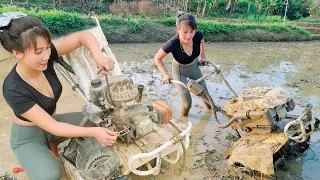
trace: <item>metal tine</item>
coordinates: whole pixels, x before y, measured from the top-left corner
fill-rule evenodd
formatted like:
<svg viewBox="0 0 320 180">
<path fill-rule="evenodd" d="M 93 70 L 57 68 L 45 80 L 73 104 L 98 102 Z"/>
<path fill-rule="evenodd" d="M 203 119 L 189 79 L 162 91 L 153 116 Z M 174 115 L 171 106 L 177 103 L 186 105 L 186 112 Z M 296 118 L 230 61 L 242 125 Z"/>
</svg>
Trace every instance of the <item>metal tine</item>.
<svg viewBox="0 0 320 180">
<path fill-rule="evenodd" d="M 122 134 L 119 135 L 122 136 L 123 136 L 133 131 L 130 130 Z"/>
<path fill-rule="evenodd" d="M 133 129 L 129 128 L 128 131 L 122 130 L 118 132 L 119 136 L 123 136 L 133 131 L 131 130 Z"/>
</svg>

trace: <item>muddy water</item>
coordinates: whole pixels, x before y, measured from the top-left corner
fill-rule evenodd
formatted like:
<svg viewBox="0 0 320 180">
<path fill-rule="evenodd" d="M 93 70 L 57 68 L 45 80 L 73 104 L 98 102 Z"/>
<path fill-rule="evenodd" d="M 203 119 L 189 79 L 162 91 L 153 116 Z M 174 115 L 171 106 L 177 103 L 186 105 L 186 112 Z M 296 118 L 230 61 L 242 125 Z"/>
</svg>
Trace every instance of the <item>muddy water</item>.
<svg viewBox="0 0 320 180">
<path fill-rule="evenodd" d="M 314 41 L 313 42 L 285 43 L 211 43 L 206 45 L 207 58 L 221 65 L 224 75 L 237 94 L 247 89 L 258 86 L 282 87 L 291 92 L 298 106 L 293 113 L 298 114 L 307 103 L 314 104 L 313 112 L 320 118 L 320 42 Z M 210 112 L 206 111 L 201 101 L 197 97 L 193 97 L 193 106 L 190 113 L 189 118 L 193 125 L 190 147 L 185 158 L 179 163 L 173 166 L 163 162 L 161 171 L 158 176 L 149 176 L 144 178 L 132 176 L 132 179 L 186 179 L 190 180 L 215 179 L 255 179 L 229 170 L 224 157 L 224 152 L 231 143 L 233 133 L 231 129 L 218 129 L 214 124 Z M 136 84 L 141 84 L 145 85 L 143 101 L 148 102 L 155 100 L 161 100 L 172 106 L 175 118 L 179 118 L 179 111 L 181 104 L 180 98 L 172 85 L 165 85 L 160 82 L 161 77 L 154 65 L 152 58 L 162 44 L 111 44 L 110 47 L 120 63 L 124 73 L 130 74 Z M 320 168 L 320 133 L 314 133 L 311 139 L 311 148 L 295 159 L 288 162 L 285 170 L 276 171 L 276 177 L 280 179 L 316 179 Z M 6 104 L 2 96 L 0 96 L 0 139 L 0 163 L 9 173 L 13 167 L 20 167 L 10 149 L 9 140 L 11 116 L 11 111 Z M 222 106 L 232 95 L 218 77 L 212 76 L 206 82 L 210 93 L 216 104 Z M 82 100 L 68 88 L 67 84 L 62 80 L 64 91 L 57 108 L 60 113 L 81 109 Z M 16 61 L 2 61 L 0 65 L 0 85 Z M 171 57 L 166 57 L 165 66 L 171 70 Z M 19 179 L 28 179 L 25 173 L 20 173 L 15 176 Z M 222 116 L 218 116 L 220 123 L 227 121 Z M 204 74 L 212 69 L 204 66 L 203 70 Z M 70 107 L 70 102 L 80 102 L 74 103 Z M 211 164 L 210 168 L 204 164 Z"/>
<path fill-rule="evenodd" d="M 281 87 L 289 91 L 294 98 L 297 105 L 296 109 L 291 113 L 296 114 L 302 112 L 304 106 L 309 103 L 313 105 L 313 112 L 320 118 L 320 41 L 314 41 L 312 42 L 274 43 L 210 43 L 206 44 L 206 49 L 207 59 L 219 64 L 222 68 L 224 75 L 237 94 L 242 92 L 247 89 L 258 86 Z M 146 179 L 232 179 L 240 178 L 251 179 L 255 179 L 255 177 L 242 176 L 236 172 L 229 171 L 224 158 L 224 152 L 230 143 L 230 133 L 233 133 L 230 128 L 220 130 L 215 126 L 211 117 L 210 112 L 206 111 L 201 101 L 197 97 L 193 97 L 193 106 L 190 113 L 189 118 L 193 123 L 193 130 L 191 140 L 191 145 L 185 161 L 185 165 L 181 165 L 170 166 L 164 163 L 161 173 L 156 178 L 151 176 Z M 145 84 L 145 97 L 144 101 L 157 100 L 162 100 L 169 104 L 173 107 L 175 117 L 179 119 L 180 99 L 173 85 L 165 85 L 160 82 L 161 77 L 154 65 L 152 58 L 156 52 L 161 46 L 161 44 L 115 44 L 110 46 L 120 63 L 124 73 L 131 74 L 136 84 Z M 276 179 L 318 179 L 320 164 L 320 133 L 316 132 L 311 138 L 311 148 L 297 158 L 287 162 L 285 168 L 276 171 Z M 216 104 L 223 106 L 227 99 L 231 98 L 231 94 L 218 77 L 212 76 L 206 82 L 210 93 Z M 205 166 L 206 155 L 212 152 L 214 152 L 214 160 L 211 161 L 212 167 Z M 171 70 L 171 62 L 172 56 L 170 55 L 163 60 L 167 69 Z M 202 68 L 204 74 L 212 70 L 209 66 Z M 227 121 L 222 116 L 218 116 L 220 122 Z"/>
</svg>

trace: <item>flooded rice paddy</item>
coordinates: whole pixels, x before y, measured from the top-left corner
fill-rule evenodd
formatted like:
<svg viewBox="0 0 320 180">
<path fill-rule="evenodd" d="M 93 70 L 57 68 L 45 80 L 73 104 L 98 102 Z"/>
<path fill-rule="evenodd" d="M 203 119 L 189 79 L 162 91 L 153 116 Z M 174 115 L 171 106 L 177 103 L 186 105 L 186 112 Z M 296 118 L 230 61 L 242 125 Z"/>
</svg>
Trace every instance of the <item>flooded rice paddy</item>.
<svg viewBox="0 0 320 180">
<path fill-rule="evenodd" d="M 281 87 L 289 91 L 298 105 L 292 113 L 299 114 L 308 103 L 313 104 L 313 113 L 320 118 L 320 40 L 311 42 L 267 43 L 254 42 L 250 43 L 246 42 L 242 43 L 235 42 L 221 43 L 206 43 L 206 50 L 207 59 L 220 65 L 224 76 L 237 94 L 255 86 Z M 193 97 L 193 105 L 188 118 L 193 124 L 190 147 L 184 159 L 176 165 L 162 164 L 162 169 L 158 176 L 138 177 L 133 175 L 131 179 L 180 179 L 190 180 L 215 179 L 265 179 L 266 177 L 256 177 L 246 176 L 229 168 L 225 156 L 225 150 L 233 143 L 232 128 L 218 129 L 213 122 L 210 112 L 206 110 L 199 97 Z M 145 86 L 143 102 L 150 102 L 157 100 L 164 101 L 172 107 L 175 118 L 179 118 L 179 111 L 181 107 L 181 102 L 174 86 L 161 83 L 161 76 L 153 62 L 153 57 L 162 44 L 111 44 L 110 46 L 125 74 L 130 74 L 136 84 L 141 84 Z M 320 164 L 320 132 L 315 132 L 310 139 L 310 148 L 298 157 L 287 162 L 285 168 L 276 171 L 275 179 L 306 179 L 314 180 L 318 179 Z M 0 162 L 8 172 L 12 167 L 19 166 L 9 146 L 11 119 L 11 112 L 1 95 L 0 102 L 0 129 L 1 147 Z M 214 75 L 206 79 L 209 92 L 217 105 L 223 106 L 226 101 L 233 96 L 218 77 Z M 65 112 L 81 108 L 81 103 L 75 104 L 81 99 L 68 88 L 64 88 L 64 93 L 58 105 L 58 111 Z M 0 62 L 1 68 L 0 76 L 1 86 L 5 77 L 14 64 L 14 59 Z M 170 55 L 164 59 L 165 67 L 170 71 L 172 56 Z M 203 75 L 213 70 L 209 67 L 202 67 Z M 17 179 L 27 179 L 26 174 L 19 174 Z M 221 123 L 226 122 L 225 118 L 219 114 L 218 118 Z M 69 96 L 79 100 L 70 102 Z M 68 86 L 64 81 L 63 86 Z"/>
<path fill-rule="evenodd" d="M 210 43 L 206 44 L 206 53 L 207 59 L 216 63 L 222 67 L 222 72 L 229 83 L 234 90 L 238 94 L 250 88 L 259 86 L 276 87 L 282 87 L 291 93 L 297 105 L 295 109 L 291 114 L 299 114 L 308 103 L 313 104 L 313 113 L 320 118 L 320 41 L 314 41 L 312 42 L 272 43 L 239 43 L 235 42 L 225 43 Z M 227 147 L 231 144 L 232 140 L 230 134 L 234 134 L 230 128 L 224 129 L 218 129 L 213 122 L 210 112 L 205 110 L 201 100 L 197 97 L 193 97 L 193 105 L 190 113 L 189 118 L 193 123 L 191 142 L 191 146 L 187 154 L 185 166 L 179 167 L 165 166 L 164 170 L 154 179 L 262 179 L 256 177 L 244 176 L 227 168 L 227 162 L 224 158 L 224 153 Z M 165 85 L 160 82 L 161 77 L 153 62 L 153 57 L 162 44 L 117 44 L 110 46 L 122 68 L 124 73 L 131 74 L 135 83 L 146 85 L 144 101 L 160 100 L 164 101 L 170 105 L 174 110 L 175 117 L 179 118 L 179 113 L 181 102 L 179 97 L 173 85 Z M 310 139 L 311 147 L 298 157 L 286 163 L 285 168 L 277 170 L 275 177 L 277 179 L 317 179 L 318 171 L 320 167 L 320 132 L 315 132 Z M 209 91 L 216 104 L 223 106 L 226 101 L 232 97 L 230 93 L 219 77 L 213 75 L 206 80 Z M 204 162 L 205 156 L 214 151 L 214 161 L 211 167 L 207 167 Z M 166 67 L 170 73 L 172 56 L 170 54 L 164 61 Z M 203 74 L 209 72 L 213 69 L 209 67 L 202 67 Z M 226 122 L 224 117 L 218 116 L 220 122 Z"/>
</svg>

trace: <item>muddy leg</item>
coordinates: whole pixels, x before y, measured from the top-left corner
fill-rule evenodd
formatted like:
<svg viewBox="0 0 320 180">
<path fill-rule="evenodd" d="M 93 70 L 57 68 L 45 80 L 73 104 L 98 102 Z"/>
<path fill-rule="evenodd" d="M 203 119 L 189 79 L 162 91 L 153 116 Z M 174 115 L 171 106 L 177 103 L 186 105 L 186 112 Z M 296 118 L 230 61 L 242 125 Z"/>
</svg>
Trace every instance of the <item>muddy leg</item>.
<svg viewBox="0 0 320 180">
<path fill-rule="evenodd" d="M 195 61 L 192 68 L 192 73 L 190 73 L 190 78 L 195 80 L 201 78 L 203 75 L 200 68 L 199 69 L 198 63 L 198 59 L 195 59 Z M 207 91 L 209 94 L 205 81 L 203 80 L 199 82 L 200 85 L 204 87 Z M 203 102 L 206 108 L 210 110 L 211 108 L 210 104 L 209 104 L 204 101 Z"/>
<path fill-rule="evenodd" d="M 191 96 L 189 90 L 180 85 L 175 84 L 177 90 L 181 98 L 182 102 L 182 108 L 180 114 L 180 116 L 185 117 L 187 117 L 192 104 L 192 101 Z M 174 80 L 178 80 L 186 84 L 187 83 L 188 71 L 189 73 L 192 69 L 192 68 L 190 69 L 191 66 L 181 66 L 180 64 L 173 60 L 172 67 L 172 72 L 173 78 Z"/>
<path fill-rule="evenodd" d="M 188 116 L 188 114 L 192 104 L 192 100 L 190 92 L 185 88 L 184 87 L 180 85 L 176 85 L 177 90 L 181 98 L 182 102 L 182 107 L 180 112 L 180 116 Z M 186 77 L 182 77 L 180 81 L 185 82 L 183 81 L 187 81 Z M 186 80 L 181 80 L 184 79 Z"/>
</svg>

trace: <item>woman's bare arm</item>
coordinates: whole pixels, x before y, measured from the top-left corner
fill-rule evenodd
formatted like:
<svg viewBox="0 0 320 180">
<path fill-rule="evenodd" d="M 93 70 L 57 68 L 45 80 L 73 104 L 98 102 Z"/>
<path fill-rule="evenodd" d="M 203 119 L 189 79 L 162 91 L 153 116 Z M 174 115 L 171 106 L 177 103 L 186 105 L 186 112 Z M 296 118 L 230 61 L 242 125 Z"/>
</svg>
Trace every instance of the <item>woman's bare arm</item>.
<svg viewBox="0 0 320 180">
<path fill-rule="evenodd" d="M 106 71 L 110 71 L 113 70 L 114 66 L 114 62 L 112 59 L 104 57 L 99 44 L 96 38 L 92 35 L 90 31 L 80 31 L 82 32 L 77 32 L 70 35 L 57 40 L 52 43 L 54 44 L 59 56 L 65 55 L 82 46 L 86 47 L 91 53 L 96 62 L 97 66 L 100 68 L 104 67 Z"/>
<path fill-rule="evenodd" d="M 117 133 L 101 127 L 85 127 L 77 126 L 57 121 L 52 117 L 38 105 L 36 103 L 31 109 L 26 112 L 22 114 L 23 117 L 29 120 L 33 123 L 38 126 L 42 129 L 48 132 L 57 136 L 68 137 L 95 137 L 102 146 L 111 145 L 116 141 L 117 137 Z"/>
</svg>

